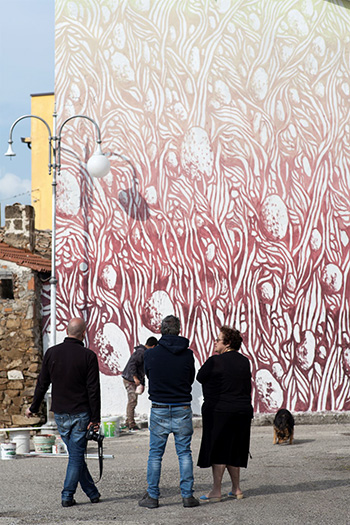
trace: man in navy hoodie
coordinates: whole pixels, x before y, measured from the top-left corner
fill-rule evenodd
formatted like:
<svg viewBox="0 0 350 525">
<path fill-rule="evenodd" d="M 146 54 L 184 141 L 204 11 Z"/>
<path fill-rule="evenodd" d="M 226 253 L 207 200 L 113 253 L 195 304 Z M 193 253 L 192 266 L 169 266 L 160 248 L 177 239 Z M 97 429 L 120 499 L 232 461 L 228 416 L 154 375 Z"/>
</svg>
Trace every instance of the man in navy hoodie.
<svg viewBox="0 0 350 525">
<path fill-rule="evenodd" d="M 150 418 L 150 440 L 147 473 L 148 490 L 138 504 L 142 507 L 155 508 L 159 507 L 159 483 L 161 471 L 161 464 L 167 441 L 168 435 L 173 432 L 179 462 L 180 474 L 180 488 L 184 507 L 194 507 L 199 505 L 199 501 L 193 496 L 193 465 L 191 447 L 191 441 L 193 432 L 191 403 L 192 397 L 191 392 L 195 374 L 193 351 L 188 348 L 189 339 L 179 336 L 180 328 L 180 321 L 177 317 L 170 315 L 163 319 L 161 326 L 161 337 L 156 347 L 145 351 L 144 356 L 145 372 L 149 381 L 149 398 L 152 402 Z"/>
</svg>

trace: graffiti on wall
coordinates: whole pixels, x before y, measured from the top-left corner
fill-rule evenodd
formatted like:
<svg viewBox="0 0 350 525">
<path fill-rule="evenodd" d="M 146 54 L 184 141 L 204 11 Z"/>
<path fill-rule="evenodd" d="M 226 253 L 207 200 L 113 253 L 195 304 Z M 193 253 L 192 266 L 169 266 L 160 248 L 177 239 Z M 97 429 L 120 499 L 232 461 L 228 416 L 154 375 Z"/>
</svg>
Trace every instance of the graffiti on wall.
<svg viewBox="0 0 350 525">
<path fill-rule="evenodd" d="M 58 222 L 59 330 L 70 315 L 83 315 L 89 323 L 89 345 L 98 353 L 101 370 L 106 375 L 120 375 L 134 345 L 159 332 L 160 320 L 172 312 L 181 318 L 182 334 L 190 339 L 198 367 L 213 353 L 213 342 L 221 324 L 235 325 L 245 338 L 242 352 L 250 358 L 253 375 L 255 410 L 269 413 L 283 406 L 295 411 L 350 410 L 350 311 L 349 292 L 350 246 L 350 35 L 350 11 L 339 2 L 312 0 L 216 0 L 120 1 L 116 0 L 58 1 L 56 11 L 56 95 L 60 120 L 81 112 L 100 122 L 104 150 L 111 159 L 111 172 L 103 179 L 91 180 L 84 166 L 93 149 L 92 131 L 86 121 L 75 119 L 65 131 L 64 167 L 58 185 Z"/>
</svg>

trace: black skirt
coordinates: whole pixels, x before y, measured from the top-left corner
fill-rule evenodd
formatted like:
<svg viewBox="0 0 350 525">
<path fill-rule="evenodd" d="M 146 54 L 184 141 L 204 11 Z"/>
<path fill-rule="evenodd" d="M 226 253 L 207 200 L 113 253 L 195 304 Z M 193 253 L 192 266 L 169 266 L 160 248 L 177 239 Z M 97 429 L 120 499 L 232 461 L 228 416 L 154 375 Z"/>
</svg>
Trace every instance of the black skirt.
<svg viewBox="0 0 350 525">
<path fill-rule="evenodd" d="M 236 467 L 247 467 L 250 443 L 251 416 L 247 415 L 241 415 L 233 413 L 215 411 L 203 405 L 202 416 L 202 439 L 197 465 L 202 468 L 207 468 L 214 464 L 228 465 Z"/>
</svg>

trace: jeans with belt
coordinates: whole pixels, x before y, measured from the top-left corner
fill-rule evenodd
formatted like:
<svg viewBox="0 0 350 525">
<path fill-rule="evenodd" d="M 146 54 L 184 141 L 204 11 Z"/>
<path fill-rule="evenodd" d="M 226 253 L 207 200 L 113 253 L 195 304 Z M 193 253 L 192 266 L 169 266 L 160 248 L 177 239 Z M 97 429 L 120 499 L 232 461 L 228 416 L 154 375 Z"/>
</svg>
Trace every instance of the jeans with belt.
<svg viewBox="0 0 350 525">
<path fill-rule="evenodd" d="M 64 483 L 64 487 L 62 491 L 62 500 L 72 500 L 79 481 L 82 489 L 90 499 L 98 497 L 99 493 L 88 470 L 85 458 L 85 453 L 87 441 L 86 436 L 87 427 L 90 421 L 90 415 L 86 412 L 78 414 L 61 414 L 55 413 L 55 420 L 60 434 L 67 447 L 69 456 L 68 464 Z"/>
<path fill-rule="evenodd" d="M 192 413 L 190 405 L 182 406 L 177 406 L 153 404 L 151 409 L 150 420 L 150 445 L 147 470 L 148 493 L 150 497 L 158 499 L 159 495 L 159 483 L 161 472 L 161 465 L 168 437 L 170 433 L 174 434 L 175 445 L 179 463 L 181 497 L 186 498 L 193 495 L 193 465 L 191 447 L 191 440 L 193 432 L 192 417 Z"/>
</svg>

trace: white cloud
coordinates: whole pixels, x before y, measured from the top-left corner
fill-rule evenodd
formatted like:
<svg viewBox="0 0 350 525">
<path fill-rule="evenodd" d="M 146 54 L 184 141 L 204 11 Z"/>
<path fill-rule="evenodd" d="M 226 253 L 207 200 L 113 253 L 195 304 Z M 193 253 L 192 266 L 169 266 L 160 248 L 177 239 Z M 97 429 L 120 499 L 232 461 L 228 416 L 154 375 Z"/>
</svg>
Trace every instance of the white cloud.
<svg viewBox="0 0 350 525">
<path fill-rule="evenodd" d="M 31 179 L 22 179 L 18 176 L 11 173 L 7 173 L 0 177 L 0 201 L 3 207 L 4 205 L 11 204 L 14 202 L 29 203 L 31 202 Z"/>
</svg>

